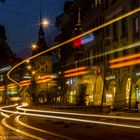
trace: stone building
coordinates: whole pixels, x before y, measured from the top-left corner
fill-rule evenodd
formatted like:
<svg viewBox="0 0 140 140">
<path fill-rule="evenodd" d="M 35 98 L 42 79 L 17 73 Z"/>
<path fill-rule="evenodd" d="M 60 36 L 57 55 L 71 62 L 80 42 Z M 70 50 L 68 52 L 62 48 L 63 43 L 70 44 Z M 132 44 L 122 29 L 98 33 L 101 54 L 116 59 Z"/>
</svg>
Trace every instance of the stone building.
<svg viewBox="0 0 140 140">
<path fill-rule="evenodd" d="M 52 56 L 51 52 L 47 52 L 49 53 L 46 53 L 37 57 L 31 61 L 31 74 L 32 76 L 31 81 L 31 85 L 32 91 L 30 91 L 34 93 L 30 93 L 33 95 L 33 98 L 37 98 L 38 101 L 39 96 L 41 97 L 46 96 L 46 95 L 51 87 L 50 86 L 50 80 L 51 82 L 50 76 L 52 73 Z M 40 23 L 38 35 L 38 41 L 35 43 L 36 47 L 32 49 L 32 55 L 35 55 L 43 51 L 48 49 L 49 47 L 46 42 L 45 39 L 45 34 L 42 23 L 42 16 L 40 16 Z M 44 79 L 44 83 L 43 81 Z"/>
<path fill-rule="evenodd" d="M 82 46 L 84 54 L 84 59 L 81 60 L 88 70 L 88 74 L 76 76 L 66 77 L 68 85 L 67 84 L 66 102 L 75 104 L 78 92 L 78 85 L 76 85 L 77 82 L 86 85 L 85 94 L 86 94 L 85 101 L 87 105 L 102 106 L 110 105 L 113 108 L 137 108 L 140 101 L 139 78 L 140 74 L 139 65 L 139 49 L 140 41 L 139 43 L 140 28 L 139 24 L 140 20 L 140 14 L 139 12 L 122 19 L 94 32 L 93 33 L 94 39 L 93 41 Z M 133 10 L 140 6 L 140 2 L 137 0 L 123 0 L 125 1 L 118 0 L 114 1 L 114 0 L 76 0 L 71 3 L 66 3 L 64 7 L 64 13 L 56 18 L 56 25 L 62 32 L 59 36 L 55 37 L 57 42 L 62 42 L 72 37 L 72 33 L 77 23 L 79 7 L 81 10 L 81 24 L 84 32 L 97 27 L 107 22 Z M 74 52 L 73 45 L 72 43 L 64 46 L 59 50 L 61 56 L 60 60 L 62 64 L 61 69 L 64 74 L 70 69 L 75 68 L 77 62 L 71 59 Z"/>
</svg>

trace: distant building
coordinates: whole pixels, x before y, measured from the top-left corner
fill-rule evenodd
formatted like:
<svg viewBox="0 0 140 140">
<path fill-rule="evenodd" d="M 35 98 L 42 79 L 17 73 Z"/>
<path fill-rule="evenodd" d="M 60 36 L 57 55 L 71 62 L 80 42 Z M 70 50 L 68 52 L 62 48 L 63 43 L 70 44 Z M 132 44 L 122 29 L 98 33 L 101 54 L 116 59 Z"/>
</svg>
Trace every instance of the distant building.
<svg viewBox="0 0 140 140">
<path fill-rule="evenodd" d="M 0 67 L 2 67 L 10 65 L 16 63 L 17 60 L 18 62 L 18 60 L 15 55 L 11 50 L 6 41 L 5 29 L 4 26 L 0 25 Z"/>
<path fill-rule="evenodd" d="M 17 63 L 21 61 L 21 59 L 16 57 L 16 56 L 11 50 L 9 46 L 6 41 L 6 34 L 4 26 L 0 25 L 0 98 L 1 98 L 0 102 L 2 102 L 2 101 L 6 103 L 8 99 L 8 96 L 13 96 L 18 94 L 18 87 L 16 85 L 12 84 L 11 85 L 11 81 L 7 78 L 7 73 L 12 67 L 13 66 Z M 19 79 L 21 78 L 19 73 L 17 71 L 19 70 L 14 71 L 11 76 L 17 81 L 21 80 Z"/>
<path fill-rule="evenodd" d="M 124 107 L 131 108 L 137 108 L 140 101 L 140 82 L 139 78 L 140 74 L 140 70 L 137 56 L 133 60 L 131 55 L 139 55 L 140 49 L 139 50 L 140 42 L 140 13 L 136 13 L 132 15 L 94 32 L 93 31 L 94 41 L 83 45 L 84 59 L 81 59 L 81 62 L 83 62 L 83 66 L 86 66 L 88 74 L 76 76 L 70 76 L 66 77 L 67 83 L 67 91 L 65 99 L 68 103 L 72 104 L 76 104 L 76 100 L 79 89 L 78 85 L 82 84 L 86 85 L 85 93 L 86 95 L 86 99 L 85 101 L 87 105 L 102 106 L 110 106 L 113 108 L 120 108 Z M 77 16 L 80 7 L 81 9 L 81 25 L 83 29 L 83 32 L 99 26 L 130 11 L 140 6 L 139 0 L 129 0 L 125 1 L 117 0 L 93 0 L 95 1 L 87 0 L 77 0 L 67 6 L 67 2 L 64 6 L 64 13 L 56 18 L 56 25 L 62 32 L 59 36 L 55 37 L 57 42 L 62 42 L 71 38 L 74 29 L 77 22 Z M 73 47 L 73 43 L 70 43 L 60 48 L 59 53 L 60 51 L 61 70 L 64 74 L 68 72 L 69 69 L 76 68 L 78 62 L 74 61 L 72 58 L 75 51 Z M 117 58 L 124 58 L 121 60 L 114 60 Z"/>
</svg>

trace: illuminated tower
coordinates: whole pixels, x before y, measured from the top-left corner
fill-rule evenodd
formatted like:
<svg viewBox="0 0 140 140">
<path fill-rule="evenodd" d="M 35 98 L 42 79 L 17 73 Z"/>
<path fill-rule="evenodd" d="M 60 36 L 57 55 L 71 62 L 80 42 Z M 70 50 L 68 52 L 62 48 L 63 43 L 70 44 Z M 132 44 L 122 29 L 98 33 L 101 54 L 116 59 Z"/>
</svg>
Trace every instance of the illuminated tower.
<svg viewBox="0 0 140 140">
<path fill-rule="evenodd" d="M 31 81 L 32 89 L 32 96 L 34 99 L 34 101 L 38 100 L 38 95 L 43 91 L 48 91 L 48 83 L 45 82 L 41 84 L 36 84 L 37 82 L 38 77 L 44 76 L 48 75 L 52 73 L 52 57 L 51 52 L 47 53 L 46 53 L 39 56 L 34 59 L 33 59 L 32 63 L 32 67 L 34 72 L 34 75 L 32 77 L 32 83 Z M 33 49 L 32 55 L 35 55 L 43 51 L 48 49 L 49 48 L 45 40 L 45 33 L 43 27 L 42 20 L 42 16 L 40 12 L 40 19 L 38 35 L 38 40 L 35 45 L 37 46 Z"/>
<path fill-rule="evenodd" d="M 84 55 L 83 52 L 83 45 L 81 45 L 81 38 L 77 39 L 76 39 L 73 44 L 74 51 L 73 54 L 75 61 L 77 61 L 78 62 L 76 65 L 77 68 L 77 65 L 81 65 L 84 63 L 79 62 L 78 61 L 82 59 Z M 72 36 L 76 36 L 82 33 L 83 31 L 81 23 L 81 8 L 79 8 L 78 13 L 78 21 L 74 28 L 72 35 Z"/>
</svg>

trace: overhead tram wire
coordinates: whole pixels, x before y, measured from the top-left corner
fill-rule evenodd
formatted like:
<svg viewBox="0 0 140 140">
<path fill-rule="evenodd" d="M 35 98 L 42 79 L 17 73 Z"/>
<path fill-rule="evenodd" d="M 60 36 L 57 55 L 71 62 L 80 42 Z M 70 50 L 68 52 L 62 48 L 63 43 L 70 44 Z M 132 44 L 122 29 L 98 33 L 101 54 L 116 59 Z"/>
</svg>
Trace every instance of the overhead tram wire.
<svg viewBox="0 0 140 140">
<path fill-rule="evenodd" d="M 64 45 L 69 43 L 79 38 L 89 34 L 90 33 L 94 32 L 105 27 L 118 21 L 129 16 L 134 14 L 135 13 L 140 12 L 140 8 L 138 8 L 136 9 L 126 13 L 121 16 L 111 20 L 101 25 L 94 28 L 79 35 L 72 38 L 61 43 L 51 47 L 51 48 L 48 49 L 39 53 L 28 58 L 27 59 L 27 60 L 31 60 L 43 54 L 53 50 L 58 49 L 58 48 L 63 46 Z M 7 73 L 7 75 L 8 79 L 15 83 L 15 84 L 19 85 L 20 88 L 19 91 L 23 88 L 22 87 L 20 84 L 10 77 L 10 73 L 16 68 L 22 64 L 26 63 L 26 60 L 25 60 L 21 62 L 12 67 Z"/>
<path fill-rule="evenodd" d="M 30 2 L 27 4 L 32 5 L 40 5 L 38 4 L 47 5 L 53 5 L 54 7 L 54 5 L 58 6 L 58 5 L 62 6 L 64 3 L 65 2 L 51 2 L 53 1 L 49 2 L 45 2 L 47 1 L 41 2 L 34 2 L 36 1 L 32 2 L 34 1 Z M 12 1 L 7 1 L 9 2 L 5 3 L 10 5 L 11 3 L 11 5 L 14 4 L 12 5 L 18 4 L 24 1 L 17 1 L 13 0 L 15 1 L 10 2 Z"/>
<path fill-rule="evenodd" d="M 30 0 L 25 0 L 19 7 L 17 10 L 17 12 L 18 14 L 21 10 Z"/>
</svg>

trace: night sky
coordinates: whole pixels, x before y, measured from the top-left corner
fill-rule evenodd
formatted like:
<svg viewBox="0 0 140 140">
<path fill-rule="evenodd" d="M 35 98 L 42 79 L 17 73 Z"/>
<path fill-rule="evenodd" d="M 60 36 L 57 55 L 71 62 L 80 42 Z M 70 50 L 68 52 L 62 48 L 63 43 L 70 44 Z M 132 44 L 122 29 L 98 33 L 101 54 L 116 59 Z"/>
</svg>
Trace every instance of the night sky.
<svg viewBox="0 0 140 140">
<path fill-rule="evenodd" d="M 39 24 L 40 10 L 42 14 L 43 19 L 44 18 L 45 18 L 49 19 L 50 23 L 49 27 L 47 28 L 45 28 L 45 37 L 47 42 L 50 44 L 54 34 L 58 32 L 54 25 L 55 23 L 55 17 L 59 15 L 63 12 L 63 8 L 64 2 L 67 0 L 5 0 L 5 2 L 4 3 L 0 3 L 0 24 L 5 26 L 7 38 L 7 41 L 9 45 L 13 52 L 18 54 L 20 52 L 31 46 L 31 43 L 37 41 L 38 37 L 38 31 L 39 27 L 38 22 Z"/>
</svg>

